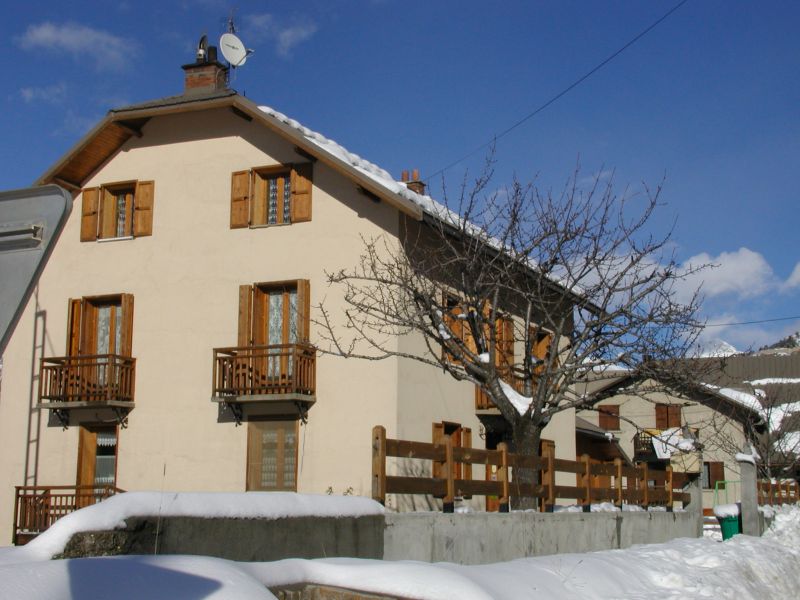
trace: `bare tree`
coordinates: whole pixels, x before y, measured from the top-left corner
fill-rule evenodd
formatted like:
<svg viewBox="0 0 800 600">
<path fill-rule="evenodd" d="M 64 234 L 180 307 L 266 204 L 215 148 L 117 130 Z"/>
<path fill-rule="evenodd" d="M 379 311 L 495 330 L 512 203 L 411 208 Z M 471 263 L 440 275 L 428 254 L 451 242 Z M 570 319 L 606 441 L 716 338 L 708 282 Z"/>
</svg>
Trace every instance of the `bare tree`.
<svg viewBox="0 0 800 600">
<path fill-rule="evenodd" d="M 358 266 L 328 274 L 330 283 L 342 287 L 346 305 L 344 325 L 339 327 L 324 303 L 320 307 L 319 327 L 322 352 L 371 360 L 399 357 L 424 363 L 479 386 L 511 427 L 513 450 L 526 456 L 537 453 L 542 431 L 555 414 L 565 410 L 591 408 L 594 400 L 574 390 L 590 369 L 600 376 L 605 369 L 621 367 L 645 374 L 655 371 L 667 386 L 681 377 L 677 366 L 696 341 L 698 294 L 681 303 L 676 285 L 687 272 L 681 272 L 670 250 L 670 231 L 657 238 L 649 233 L 662 186 L 629 198 L 617 196 L 612 181 L 597 177 L 585 188 L 577 170 L 558 194 L 542 192 L 533 185 L 514 181 L 509 187 L 490 192 L 491 163 L 488 167 L 472 186 L 462 185 L 457 202 L 451 209 L 431 202 L 422 221 L 404 220 L 400 240 L 381 238 L 367 239 Z M 405 352 L 396 340 L 405 335 L 421 336 L 426 344 L 421 352 Z M 534 472 L 517 471 L 516 480 L 524 483 L 534 481 Z"/>
</svg>

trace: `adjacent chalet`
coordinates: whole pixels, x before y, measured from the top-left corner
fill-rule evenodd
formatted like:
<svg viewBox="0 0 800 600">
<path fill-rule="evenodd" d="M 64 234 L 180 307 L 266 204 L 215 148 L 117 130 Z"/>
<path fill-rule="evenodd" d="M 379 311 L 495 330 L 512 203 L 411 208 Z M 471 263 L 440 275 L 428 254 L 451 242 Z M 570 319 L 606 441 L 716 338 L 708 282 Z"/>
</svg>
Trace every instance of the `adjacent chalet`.
<svg viewBox="0 0 800 600">
<path fill-rule="evenodd" d="M 313 313 L 323 298 L 334 316 L 344 304 L 327 282 L 326 273 L 355 265 L 363 250 L 362 238 L 381 237 L 398 246 L 404 226 L 424 227 L 437 208 L 420 181 L 396 181 L 388 173 L 276 111 L 258 105 L 227 88 L 226 67 L 212 60 L 185 65 L 185 88 L 183 94 L 112 110 L 36 183 L 56 183 L 74 192 L 75 208 L 4 355 L 0 410 L 0 482 L 0 539 L 22 542 L 65 512 L 120 490 L 232 491 L 271 490 L 370 495 L 371 427 L 383 424 L 393 438 L 428 441 L 445 431 L 478 448 L 498 443 L 498 436 L 485 429 L 492 412 L 471 384 L 456 381 L 431 368 L 400 358 L 378 361 L 345 360 L 318 352 Z M 576 458 L 574 411 L 556 416 L 544 432 L 559 458 Z M 398 338 L 395 343 L 412 346 L 420 340 Z"/>
<path fill-rule="evenodd" d="M 703 383 L 670 393 L 664 385 L 649 381 L 633 381 L 635 374 L 606 372 L 601 379 L 587 386 L 587 393 L 599 399 L 594 411 L 581 411 L 578 418 L 587 420 L 619 440 L 620 447 L 635 463 L 647 463 L 649 470 L 662 471 L 669 465 L 676 472 L 699 473 L 703 490 L 703 506 L 709 512 L 715 502 L 724 504 L 740 501 L 739 469 L 734 457 L 748 441 L 756 438 L 763 429 L 764 424 L 762 416 L 754 404 L 741 400 L 747 394 Z M 707 374 L 716 378 L 724 371 L 725 363 L 715 363 Z"/>
</svg>

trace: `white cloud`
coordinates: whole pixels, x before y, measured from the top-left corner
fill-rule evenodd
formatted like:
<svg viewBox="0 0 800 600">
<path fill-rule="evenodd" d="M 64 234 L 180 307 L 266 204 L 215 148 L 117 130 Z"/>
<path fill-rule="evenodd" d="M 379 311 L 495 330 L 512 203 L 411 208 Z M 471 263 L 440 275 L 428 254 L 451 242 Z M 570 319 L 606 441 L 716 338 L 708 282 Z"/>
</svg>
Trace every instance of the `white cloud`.
<svg viewBox="0 0 800 600">
<path fill-rule="evenodd" d="M 784 282 L 783 287 L 784 290 L 789 290 L 800 286 L 800 262 L 798 262 L 787 280 Z"/>
<path fill-rule="evenodd" d="M 311 38 L 318 31 L 318 26 L 310 21 L 302 23 L 296 22 L 291 25 L 286 25 L 277 21 L 274 16 L 268 13 L 248 15 L 244 20 L 244 32 L 247 36 L 246 42 L 252 44 L 263 41 L 274 41 L 276 53 L 283 57 L 288 57 L 295 46 Z"/>
<path fill-rule="evenodd" d="M 30 103 L 39 101 L 54 104 L 60 104 L 65 98 L 67 90 L 67 86 L 66 82 L 60 82 L 58 83 L 41 87 L 26 87 L 20 88 L 19 92 L 20 96 L 26 103 Z"/>
<path fill-rule="evenodd" d="M 707 298 L 728 294 L 741 298 L 750 298 L 762 295 L 777 288 L 780 284 L 771 267 L 760 253 L 743 247 L 733 252 L 723 252 L 717 256 L 712 256 L 707 253 L 701 253 L 686 260 L 682 266 L 686 269 L 704 264 L 715 265 L 685 278 L 680 287 L 680 291 L 686 294 L 700 286 L 703 294 Z"/>
<path fill-rule="evenodd" d="M 118 70 L 129 64 L 131 56 L 137 52 L 137 46 L 134 41 L 80 24 L 70 22 L 62 24 L 45 22 L 31 26 L 16 40 L 20 47 L 27 50 L 36 50 L 41 49 L 66 53 L 75 59 L 92 63 L 97 70 Z"/>
<path fill-rule="evenodd" d="M 84 116 L 79 114 L 72 110 L 68 110 L 65 114 L 62 126 L 53 133 L 59 135 L 67 135 L 71 136 L 78 135 L 82 135 L 88 132 L 93 126 L 97 124 L 103 115 L 89 116 Z"/>
</svg>

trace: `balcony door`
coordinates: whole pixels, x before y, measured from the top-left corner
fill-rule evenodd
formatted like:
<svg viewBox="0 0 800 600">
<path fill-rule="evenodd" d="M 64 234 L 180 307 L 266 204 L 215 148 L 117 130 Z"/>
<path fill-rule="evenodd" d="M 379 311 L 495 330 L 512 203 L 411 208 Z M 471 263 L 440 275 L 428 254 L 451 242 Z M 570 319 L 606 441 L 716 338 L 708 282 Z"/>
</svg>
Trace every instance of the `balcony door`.
<svg viewBox="0 0 800 600">
<path fill-rule="evenodd" d="M 79 432 L 77 475 L 77 485 L 89 488 L 81 491 L 78 496 L 78 503 L 82 506 L 93 504 L 102 487 L 116 485 L 117 447 L 118 429 L 116 425 L 81 425 Z"/>
<path fill-rule="evenodd" d="M 133 298 L 132 294 L 121 294 L 112 296 L 90 297 L 70 300 L 67 345 L 68 356 L 117 355 L 131 357 Z"/>
<path fill-rule="evenodd" d="M 294 366 L 294 345 L 308 341 L 309 322 L 309 282 L 305 280 L 292 280 L 287 282 L 265 283 L 241 286 L 240 290 L 239 325 L 239 347 L 267 347 L 262 351 L 254 352 L 252 360 L 252 373 L 254 388 L 269 388 L 292 379 Z"/>
</svg>

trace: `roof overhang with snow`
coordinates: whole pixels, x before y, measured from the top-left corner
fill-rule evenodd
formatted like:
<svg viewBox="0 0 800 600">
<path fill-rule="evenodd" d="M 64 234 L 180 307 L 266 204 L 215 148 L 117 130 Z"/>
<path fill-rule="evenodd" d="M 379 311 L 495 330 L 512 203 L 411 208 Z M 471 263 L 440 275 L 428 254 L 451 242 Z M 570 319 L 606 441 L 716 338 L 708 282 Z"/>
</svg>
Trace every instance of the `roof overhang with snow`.
<svg viewBox="0 0 800 600">
<path fill-rule="evenodd" d="M 411 195 L 417 195 L 400 182 L 393 182 L 385 172 L 375 174 L 377 167 L 359 159 L 360 164 L 347 160 L 353 156 L 336 144 L 318 136 L 277 112 L 258 105 L 230 90 L 207 95 L 178 96 L 118 109 L 113 109 L 74 146 L 37 180 L 36 185 L 55 183 L 74 191 L 80 190 L 88 179 L 132 137 L 141 137 L 144 126 L 151 118 L 173 114 L 221 108 L 228 108 L 239 117 L 257 122 L 274 131 L 292 143 L 303 153 L 325 164 L 344 175 L 365 190 L 414 219 L 421 220 L 423 212 L 422 202 L 414 202 Z"/>
</svg>

